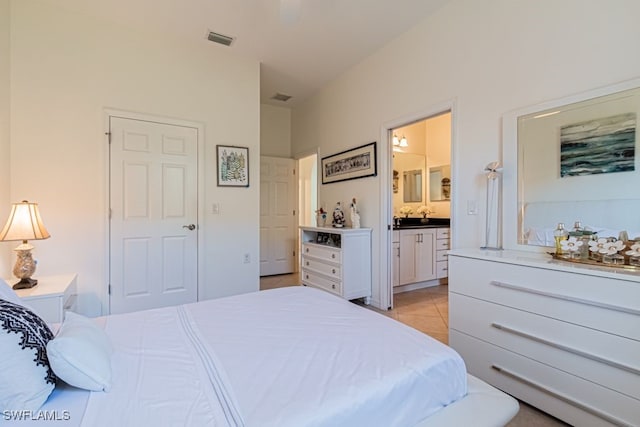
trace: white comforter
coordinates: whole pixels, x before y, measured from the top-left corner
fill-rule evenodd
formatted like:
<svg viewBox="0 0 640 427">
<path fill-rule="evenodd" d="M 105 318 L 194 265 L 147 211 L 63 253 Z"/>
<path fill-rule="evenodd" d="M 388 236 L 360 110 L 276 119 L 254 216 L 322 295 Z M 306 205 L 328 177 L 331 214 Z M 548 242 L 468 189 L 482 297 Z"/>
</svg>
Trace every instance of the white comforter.
<svg viewBox="0 0 640 427">
<path fill-rule="evenodd" d="M 279 426 L 411 426 L 466 394 L 466 371 L 463 361 L 453 350 L 417 331 L 383 316 L 318 290 L 304 287 L 291 287 L 207 301 L 200 303 L 108 317 L 105 328 L 114 345 L 113 367 L 114 385 L 110 393 L 91 393 L 82 422 L 83 426 Z"/>
</svg>

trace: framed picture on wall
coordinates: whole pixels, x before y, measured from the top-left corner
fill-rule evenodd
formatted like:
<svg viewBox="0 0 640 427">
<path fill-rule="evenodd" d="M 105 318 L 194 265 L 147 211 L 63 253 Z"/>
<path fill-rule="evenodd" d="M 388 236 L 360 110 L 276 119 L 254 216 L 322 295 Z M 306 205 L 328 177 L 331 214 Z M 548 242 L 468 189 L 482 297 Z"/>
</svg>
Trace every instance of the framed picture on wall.
<svg viewBox="0 0 640 427">
<path fill-rule="evenodd" d="M 249 187 L 249 166 L 248 147 L 229 146 L 223 145 L 216 145 L 217 161 L 217 186 L 222 187 Z"/>
<path fill-rule="evenodd" d="M 326 184 L 331 183 L 377 175 L 376 156 L 376 142 L 372 142 L 364 145 L 322 158 L 321 162 L 322 174 L 322 184 Z"/>
</svg>

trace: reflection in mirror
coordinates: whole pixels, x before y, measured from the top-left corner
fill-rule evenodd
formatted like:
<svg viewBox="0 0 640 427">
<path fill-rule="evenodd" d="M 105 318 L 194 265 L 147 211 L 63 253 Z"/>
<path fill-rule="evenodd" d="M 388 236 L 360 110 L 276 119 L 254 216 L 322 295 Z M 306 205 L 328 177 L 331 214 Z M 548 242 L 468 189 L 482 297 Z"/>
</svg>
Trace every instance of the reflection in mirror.
<svg viewBox="0 0 640 427">
<path fill-rule="evenodd" d="M 450 165 L 442 165 L 444 166 L 430 167 L 429 170 L 429 198 L 431 202 L 440 201 L 446 201 L 450 199 L 450 190 L 451 184 Z"/>
<path fill-rule="evenodd" d="M 422 170 L 411 170 L 403 172 L 403 189 L 404 187 L 403 200 L 405 202 L 422 202 Z"/>
<path fill-rule="evenodd" d="M 512 234 L 510 227 L 517 231 L 515 242 L 504 242 L 525 245 L 554 246 L 553 231 L 561 221 L 570 230 L 576 221 L 598 233 L 598 237 L 616 237 L 625 230 L 631 238 L 640 237 L 640 186 L 632 184 L 640 181 L 640 170 L 638 166 L 636 129 L 640 106 L 640 79 L 545 104 L 545 108 L 516 112 L 504 119 L 515 123 L 505 124 L 505 137 L 517 142 L 517 150 L 512 150 L 505 141 L 505 162 L 517 163 L 517 174 L 505 188 L 505 239 Z"/>
</svg>

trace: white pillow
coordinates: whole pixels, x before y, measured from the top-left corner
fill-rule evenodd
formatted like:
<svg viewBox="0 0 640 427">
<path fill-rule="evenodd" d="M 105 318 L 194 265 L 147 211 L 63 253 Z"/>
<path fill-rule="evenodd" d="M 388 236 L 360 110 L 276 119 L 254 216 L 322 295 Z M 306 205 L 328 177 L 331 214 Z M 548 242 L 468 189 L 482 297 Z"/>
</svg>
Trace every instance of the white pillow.
<svg viewBox="0 0 640 427">
<path fill-rule="evenodd" d="M 73 312 L 66 312 L 65 318 L 55 338 L 47 343 L 47 355 L 51 366 L 56 375 L 68 384 L 80 388 L 93 391 L 109 391 L 112 377 L 110 356 L 112 352 L 111 344 L 105 332 L 92 320 Z"/>
<path fill-rule="evenodd" d="M 18 305 L 24 305 L 18 296 L 12 288 L 7 282 L 0 278 L 0 298 Z"/>
<path fill-rule="evenodd" d="M 48 341 L 53 339 L 53 335 L 45 322 L 30 310 L 23 306 L 0 298 L 0 410 L 38 410 L 53 390 L 56 382 L 56 377 L 47 360 L 46 346 Z"/>
</svg>

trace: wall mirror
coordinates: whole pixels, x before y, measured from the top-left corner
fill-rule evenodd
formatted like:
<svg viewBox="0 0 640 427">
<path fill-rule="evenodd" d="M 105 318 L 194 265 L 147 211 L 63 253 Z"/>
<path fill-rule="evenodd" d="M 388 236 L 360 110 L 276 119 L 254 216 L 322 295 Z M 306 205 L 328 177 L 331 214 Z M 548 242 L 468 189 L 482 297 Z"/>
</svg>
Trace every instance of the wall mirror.
<svg viewBox="0 0 640 427">
<path fill-rule="evenodd" d="M 420 169 L 416 170 L 403 171 L 403 202 L 421 202 L 422 200 L 423 188 L 422 190 L 423 175 L 423 171 Z"/>
<path fill-rule="evenodd" d="M 640 115 L 640 78 L 516 111 L 503 116 L 503 157 L 504 165 L 503 180 L 503 232 L 505 248 L 518 249 L 533 246 L 553 246 L 553 231 L 561 221 L 570 230 L 576 220 L 596 231 L 600 237 L 618 236 L 621 231 L 626 231 L 630 238 L 640 237 L 640 187 L 636 184 L 640 179 L 640 169 L 637 126 Z"/>
<path fill-rule="evenodd" d="M 426 198 L 426 157 L 422 154 L 403 152 L 398 151 L 393 153 L 394 186 L 393 201 L 394 210 L 397 214 L 400 208 L 407 204 L 414 206 L 414 211 Z M 394 181 L 397 176 L 397 182 Z"/>
<path fill-rule="evenodd" d="M 444 166 L 429 167 L 429 198 L 430 202 L 442 201 L 446 201 L 450 200 L 451 176 L 450 169 L 450 165 L 442 165 Z"/>
</svg>

